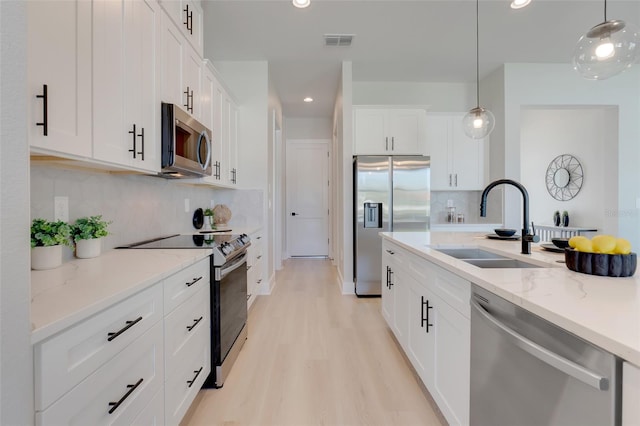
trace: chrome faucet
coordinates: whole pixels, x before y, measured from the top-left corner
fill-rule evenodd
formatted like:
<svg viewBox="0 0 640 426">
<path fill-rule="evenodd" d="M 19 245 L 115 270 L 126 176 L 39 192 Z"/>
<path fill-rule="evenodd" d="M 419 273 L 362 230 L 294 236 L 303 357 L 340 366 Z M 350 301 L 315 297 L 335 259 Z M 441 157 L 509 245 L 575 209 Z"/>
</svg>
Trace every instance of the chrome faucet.
<svg viewBox="0 0 640 426">
<path fill-rule="evenodd" d="M 527 191 L 523 185 L 510 179 L 501 179 L 490 183 L 484 190 L 481 197 L 480 212 L 480 217 L 486 217 L 486 204 L 488 193 L 496 186 L 503 184 L 508 184 L 514 186 L 522 193 L 523 199 L 523 220 L 521 242 L 521 254 L 530 254 L 531 252 L 530 246 L 531 242 L 537 242 L 540 240 L 539 236 L 535 235 L 535 227 L 531 224 L 533 229 L 531 235 L 529 232 L 529 199 Z"/>
</svg>

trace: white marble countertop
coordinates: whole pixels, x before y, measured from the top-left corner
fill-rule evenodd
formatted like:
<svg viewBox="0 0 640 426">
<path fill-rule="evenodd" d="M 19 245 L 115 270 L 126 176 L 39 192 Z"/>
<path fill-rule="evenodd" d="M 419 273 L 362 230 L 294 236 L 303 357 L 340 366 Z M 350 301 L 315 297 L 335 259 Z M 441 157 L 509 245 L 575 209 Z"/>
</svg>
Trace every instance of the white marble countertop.
<svg viewBox="0 0 640 426">
<path fill-rule="evenodd" d="M 544 250 L 536 244 L 532 244 L 532 255 L 520 255 L 521 241 L 490 240 L 477 233 L 443 232 L 398 232 L 394 233 L 380 233 L 383 237 L 398 244 L 412 252 L 504 298 L 598 346 L 640 367 L 640 270 L 633 277 L 623 278 L 601 277 L 573 272 L 556 260 L 564 260 L 564 254 Z M 434 250 L 435 247 L 462 246 L 477 246 L 515 258 L 523 259 L 546 266 L 542 268 L 504 269 L 482 269 Z"/>
<path fill-rule="evenodd" d="M 31 271 L 31 320 L 32 326 L 31 343 L 36 343 L 148 287 L 211 254 L 210 250 L 202 249 L 183 249 L 177 250 L 151 249 L 123 250 L 113 249 L 93 259 L 77 259 L 70 261 L 55 269 L 40 271 Z"/>
</svg>

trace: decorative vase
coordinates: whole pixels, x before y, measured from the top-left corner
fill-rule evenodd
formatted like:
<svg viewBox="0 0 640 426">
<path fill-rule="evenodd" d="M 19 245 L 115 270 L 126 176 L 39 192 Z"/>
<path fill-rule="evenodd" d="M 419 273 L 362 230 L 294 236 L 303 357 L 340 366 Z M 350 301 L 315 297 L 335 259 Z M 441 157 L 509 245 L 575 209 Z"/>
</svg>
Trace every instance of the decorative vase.
<svg viewBox="0 0 640 426">
<path fill-rule="evenodd" d="M 203 230 L 212 230 L 211 221 L 212 216 L 204 216 L 203 226 Z"/>
<path fill-rule="evenodd" d="M 85 239 L 76 241 L 75 257 L 83 259 L 98 257 L 101 253 L 102 242 L 102 238 L 96 238 L 94 239 Z"/>
<path fill-rule="evenodd" d="M 569 223 L 569 217 L 568 212 L 564 211 L 562 215 L 562 226 L 567 227 L 568 227 Z"/>
<path fill-rule="evenodd" d="M 62 245 L 53 245 L 55 246 L 37 247 L 33 247 L 31 250 L 31 269 L 36 270 L 45 270 L 59 267 L 62 263 Z"/>
<path fill-rule="evenodd" d="M 209 229 L 214 230 L 216 229 L 215 218 L 215 216 L 211 215 L 213 216 L 207 216 L 205 222 L 208 222 L 209 228 Z"/>
<path fill-rule="evenodd" d="M 554 222 L 555 227 L 560 226 L 561 222 L 561 216 L 559 211 L 555 211 L 553 218 Z"/>
</svg>

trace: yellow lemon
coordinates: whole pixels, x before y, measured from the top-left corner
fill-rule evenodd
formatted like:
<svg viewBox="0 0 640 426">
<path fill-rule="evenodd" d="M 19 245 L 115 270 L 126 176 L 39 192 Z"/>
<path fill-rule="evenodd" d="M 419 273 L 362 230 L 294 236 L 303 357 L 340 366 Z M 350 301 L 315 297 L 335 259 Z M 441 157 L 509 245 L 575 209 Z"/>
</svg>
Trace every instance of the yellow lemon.
<svg viewBox="0 0 640 426">
<path fill-rule="evenodd" d="M 578 242 L 583 240 L 587 240 L 589 239 L 583 236 L 575 236 L 571 238 L 570 239 L 568 243 L 570 247 L 575 248 L 576 248 Z"/>
<path fill-rule="evenodd" d="M 623 238 L 617 238 L 616 241 L 615 250 L 614 248 L 614 253 L 619 254 L 629 254 L 631 251 L 631 245 L 629 241 Z"/>
<path fill-rule="evenodd" d="M 586 238 L 582 238 L 584 239 L 579 239 L 575 241 L 575 249 L 581 252 L 588 252 L 590 253 L 594 251 L 593 248 L 591 240 L 590 240 Z"/>
<path fill-rule="evenodd" d="M 616 246 L 616 238 L 612 236 L 608 235 L 596 235 L 591 239 L 593 251 L 597 253 L 603 253 L 608 254 L 613 253 Z"/>
</svg>

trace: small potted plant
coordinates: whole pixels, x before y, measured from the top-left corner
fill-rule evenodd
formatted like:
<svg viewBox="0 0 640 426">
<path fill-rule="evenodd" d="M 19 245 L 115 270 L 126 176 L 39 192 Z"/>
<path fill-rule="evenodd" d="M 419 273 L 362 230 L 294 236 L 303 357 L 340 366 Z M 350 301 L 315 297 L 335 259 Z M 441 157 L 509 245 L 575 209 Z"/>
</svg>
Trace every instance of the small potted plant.
<svg viewBox="0 0 640 426">
<path fill-rule="evenodd" d="M 71 233 L 76 245 L 76 251 L 75 256 L 78 258 L 93 258 L 99 256 L 101 252 L 102 238 L 108 235 L 108 226 L 111 222 L 102 220 L 102 215 L 78 218 L 72 227 Z"/>
<path fill-rule="evenodd" d="M 62 246 L 65 245 L 71 247 L 70 237 L 71 233 L 71 227 L 68 223 L 61 221 L 49 221 L 41 218 L 37 218 L 32 221 L 31 230 L 31 269 L 38 270 L 43 270 L 55 268 L 62 264 Z"/>
<path fill-rule="evenodd" d="M 214 213 L 213 209 L 207 207 L 204 211 L 205 221 L 207 230 L 208 229 L 215 229 L 214 217 Z"/>
</svg>

